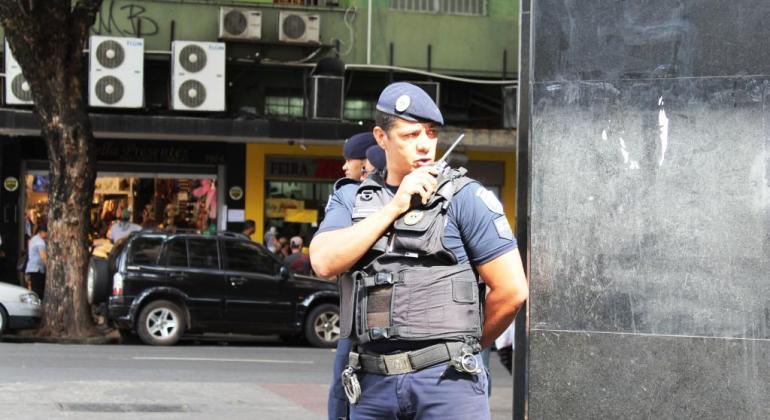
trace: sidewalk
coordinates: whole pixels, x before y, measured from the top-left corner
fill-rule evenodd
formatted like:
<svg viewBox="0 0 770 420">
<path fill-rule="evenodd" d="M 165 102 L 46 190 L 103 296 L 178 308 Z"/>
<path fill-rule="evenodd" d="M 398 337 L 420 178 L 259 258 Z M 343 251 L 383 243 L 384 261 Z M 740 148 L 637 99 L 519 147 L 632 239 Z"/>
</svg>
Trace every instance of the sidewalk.
<svg viewBox="0 0 770 420">
<path fill-rule="evenodd" d="M 0 384 L 0 404 L 5 420 L 44 420 L 61 418 L 86 419 L 217 419 L 268 419 L 299 420 L 324 418 L 327 387 L 323 385 L 228 383 L 128 382 L 111 381 L 83 382 L 57 382 L 26 384 Z"/>
</svg>

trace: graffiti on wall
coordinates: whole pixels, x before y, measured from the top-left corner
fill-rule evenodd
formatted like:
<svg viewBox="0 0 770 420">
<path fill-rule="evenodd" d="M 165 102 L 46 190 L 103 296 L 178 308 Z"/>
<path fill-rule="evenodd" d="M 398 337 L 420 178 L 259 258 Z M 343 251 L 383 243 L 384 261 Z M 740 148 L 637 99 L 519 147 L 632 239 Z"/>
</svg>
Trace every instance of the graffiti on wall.
<svg viewBox="0 0 770 420">
<path fill-rule="evenodd" d="M 146 7 L 140 4 L 113 0 L 106 1 L 100 12 L 92 29 L 92 32 L 97 35 L 137 36 L 140 26 L 142 36 L 151 36 L 159 33 L 159 26 L 156 20 L 147 14 Z"/>
</svg>

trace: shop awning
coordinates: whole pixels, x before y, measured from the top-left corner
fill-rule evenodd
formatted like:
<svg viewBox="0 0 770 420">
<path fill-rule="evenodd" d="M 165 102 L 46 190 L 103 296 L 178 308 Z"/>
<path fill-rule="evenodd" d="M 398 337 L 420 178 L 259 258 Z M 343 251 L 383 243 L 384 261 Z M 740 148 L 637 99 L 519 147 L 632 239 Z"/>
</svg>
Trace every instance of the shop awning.
<svg viewBox="0 0 770 420">
<path fill-rule="evenodd" d="M 209 117 L 115 114 L 108 114 L 92 113 L 90 117 L 96 138 L 103 138 L 143 140 L 215 141 L 244 143 L 273 142 L 277 139 L 300 139 L 308 141 L 340 141 L 371 127 L 351 123 L 335 121 L 318 121 L 308 120 L 286 121 L 262 119 L 231 119 Z M 40 126 L 32 111 L 6 108 L 0 110 L 0 135 L 17 136 L 40 136 Z"/>
<path fill-rule="evenodd" d="M 243 143 L 274 143 L 281 140 L 302 140 L 308 143 L 340 142 L 356 133 L 372 129 L 372 125 L 362 125 L 345 122 L 304 120 L 288 121 L 269 119 L 232 119 L 209 117 L 115 114 L 92 113 L 90 117 L 96 138 L 148 140 L 204 141 Z M 463 131 L 466 135 L 462 145 L 475 150 L 515 151 L 515 129 L 476 129 L 453 127 L 443 127 L 440 139 L 440 147 L 446 147 Z M 40 126 L 35 116 L 30 110 L 0 108 L 0 135 L 15 136 L 40 136 Z"/>
</svg>

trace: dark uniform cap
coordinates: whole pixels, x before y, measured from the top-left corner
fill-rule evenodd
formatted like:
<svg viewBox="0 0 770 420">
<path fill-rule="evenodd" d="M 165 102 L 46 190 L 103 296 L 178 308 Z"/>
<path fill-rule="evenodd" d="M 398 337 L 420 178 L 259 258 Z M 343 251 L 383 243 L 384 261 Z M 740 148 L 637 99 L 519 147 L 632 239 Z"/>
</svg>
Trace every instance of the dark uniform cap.
<svg viewBox="0 0 770 420">
<path fill-rule="evenodd" d="M 369 147 L 377 144 L 372 132 L 365 132 L 354 135 L 347 140 L 346 141 L 343 147 L 343 155 L 346 160 L 351 159 L 366 159 L 366 152 Z"/>
<path fill-rule="evenodd" d="M 397 82 L 389 85 L 382 92 L 377 102 L 376 109 L 382 112 L 413 122 L 424 121 L 434 122 L 440 125 L 444 124 L 443 117 L 439 109 L 430 96 L 422 89 L 414 85 L 404 82 Z"/>
<path fill-rule="evenodd" d="M 379 145 L 375 145 L 368 148 L 366 152 L 366 157 L 371 164 L 378 170 L 383 170 L 386 165 L 386 156 L 384 150 Z"/>
</svg>

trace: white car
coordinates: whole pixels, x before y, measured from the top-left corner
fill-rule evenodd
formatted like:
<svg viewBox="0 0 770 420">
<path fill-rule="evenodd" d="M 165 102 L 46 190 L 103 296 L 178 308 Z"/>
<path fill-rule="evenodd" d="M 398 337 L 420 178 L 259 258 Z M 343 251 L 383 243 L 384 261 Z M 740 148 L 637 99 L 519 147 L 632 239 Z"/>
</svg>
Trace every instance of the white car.
<svg viewBox="0 0 770 420">
<path fill-rule="evenodd" d="M 41 306 L 39 297 L 34 293 L 24 288 L 18 286 L 0 282 L 0 337 L 4 333 L 10 330 L 15 330 L 36 328 L 40 322 L 41 312 Z"/>
</svg>

